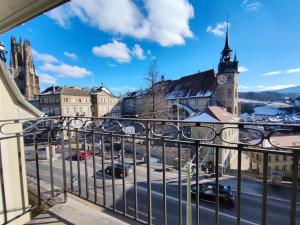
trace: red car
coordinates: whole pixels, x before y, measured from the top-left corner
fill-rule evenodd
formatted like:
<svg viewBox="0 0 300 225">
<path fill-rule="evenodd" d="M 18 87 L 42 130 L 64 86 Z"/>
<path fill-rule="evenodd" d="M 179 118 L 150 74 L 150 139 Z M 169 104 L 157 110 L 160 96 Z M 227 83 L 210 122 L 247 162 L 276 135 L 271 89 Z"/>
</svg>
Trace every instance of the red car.
<svg viewBox="0 0 300 225">
<path fill-rule="evenodd" d="M 82 150 L 79 154 L 79 160 L 84 160 L 86 158 L 87 159 L 91 158 L 92 154 L 91 156 L 91 153 L 87 152 L 85 154 Z M 75 154 L 72 156 L 72 160 L 77 160 L 77 154 Z"/>
</svg>

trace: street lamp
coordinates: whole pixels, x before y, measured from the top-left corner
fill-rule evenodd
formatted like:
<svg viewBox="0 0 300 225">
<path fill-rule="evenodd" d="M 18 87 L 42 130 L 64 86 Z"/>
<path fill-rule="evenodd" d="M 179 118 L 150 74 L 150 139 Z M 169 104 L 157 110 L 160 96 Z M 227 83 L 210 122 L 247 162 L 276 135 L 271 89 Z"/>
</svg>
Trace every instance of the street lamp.
<svg viewBox="0 0 300 225">
<path fill-rule="evenodd" d="M 0 43 L 0 60 L 1 60 L 5 62 L 6 62 L 6 56 L 7 50 L 6 52 L 5 46 L 1 41 Z"/>
</svg>

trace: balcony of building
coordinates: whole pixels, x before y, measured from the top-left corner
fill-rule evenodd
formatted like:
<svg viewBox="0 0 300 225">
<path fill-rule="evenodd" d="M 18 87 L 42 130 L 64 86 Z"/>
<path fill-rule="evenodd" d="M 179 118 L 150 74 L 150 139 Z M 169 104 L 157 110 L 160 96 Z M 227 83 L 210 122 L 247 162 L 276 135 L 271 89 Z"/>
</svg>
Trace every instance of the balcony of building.
<svg viewBox="0 0 300 225">
<path fill-rule="evenodd" d="M 18 222 L 27 215 L 27 224 L 209 224 L 288 224 L 295 225 L 299 219 L 299 125 L 230 123 L 210 123 L 204 122 L 138 119 L 71 117 L 47 117 L 49 118 L 5 120 L 0 121 L 0 150 L 1 218 L 3 224 Z"/>
</svg>

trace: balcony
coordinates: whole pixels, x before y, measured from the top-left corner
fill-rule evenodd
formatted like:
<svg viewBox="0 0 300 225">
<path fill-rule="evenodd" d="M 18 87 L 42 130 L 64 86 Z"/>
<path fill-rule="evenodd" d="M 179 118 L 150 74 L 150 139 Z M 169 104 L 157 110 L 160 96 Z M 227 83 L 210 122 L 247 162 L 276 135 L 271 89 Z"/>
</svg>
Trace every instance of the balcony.
<svg viewBox="0 0 300 225">
<path fill-rule="evenodd" d="M 1 222 L 5 224 L 16 221 L 24 215 L 31 214 L 32 221 L 27 224 L 43 224 L 60 222 L 66 224 L 213 224 L 283 224 L 297 225 L 300 220 L 299 206 L 300 202 L 299 188 L 300 125 L 274 124 L 228 123 L 212 123 L 185 121 L 117 118 L 59 117 L 49 117 L 36 119 L 0 120 L 0 172 L 1 194 Z"/>
</svg>

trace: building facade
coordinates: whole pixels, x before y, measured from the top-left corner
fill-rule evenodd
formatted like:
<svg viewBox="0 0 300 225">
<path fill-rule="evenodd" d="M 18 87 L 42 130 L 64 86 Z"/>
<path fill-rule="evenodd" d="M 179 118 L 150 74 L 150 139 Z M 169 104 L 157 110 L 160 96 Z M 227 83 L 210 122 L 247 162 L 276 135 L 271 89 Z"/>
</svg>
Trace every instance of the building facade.
<svg viewBox="0 0 300 225">
<path fill-rule="evenodd" d="M 112 94 L 112 92 L 106 87 L 102 85 L 98 88 L 94 88 L 91 93 L 92 108 L 91 109 L 93 118 L 94 117 L 112 117 L 116 118 L 121 117 L 121 112 L 120 99 Z"/>
<path fill-rule="evenodd" d="M 33 62 L 32 53 L 30 43 L 27 39 L 22 43 L 21 38 L 19 42 L 16 41 L 15 37 L 11 37 L 11 42 L 10 63 L 11 73 L 19 89 L 22 94 L 28 101 L 33 100 L 36 96 L 40 94 L 39 78 L 35 71 L 35 67 Z"/>
<path fill-rule="evenodd" d="M 85 116 L 89 117 L 92 116 L 91 109 L 91 96 L 89 90 L 85 90 L 79 87 L 68 87 L 52 86 L 43 91 L 39 96 L 39 107 L 42 112 L 49 116 Z"/>
<path fill-rule="evenodd" d="M 190 137 L 200 140 L 211 140 L 210 143 L 215 144 L 222 146 L 236 146 L 239 140 L 239 131 L 237 125 L 231 124 L 225 124 L 228 123 L 238 122 L 239 118 L 225 109 L 217 106 L 211 106 L 203 109 L 199 112 L 184 120 L 197 123 L 202 122 L 208 122 L 199 127 L 194 124 L 191 124 Z M 219 148 L 218 152 L 219 154 L 219 159 L 218 164 L 222 167 L 223 171 L 230 170 L 237 170 L 238 166 L 238 151 L 225 148 Z M 215 148 L 209 147 L 203 147 L 200 153 L 203 163 L 214 165 L 216 152 Z M 246 152 L 242 152 L 241 159 L 242 160 L 241 167 L 242 170 L 248 170 L 250 167 L 250 155 Z M 221 137 L 217 136 L 215 137 L 215 133 L 221 133 Z M 226 123 L 224 124 L 215 124 L 219 122 Z"/>
</svg>

